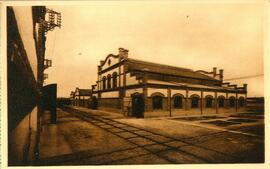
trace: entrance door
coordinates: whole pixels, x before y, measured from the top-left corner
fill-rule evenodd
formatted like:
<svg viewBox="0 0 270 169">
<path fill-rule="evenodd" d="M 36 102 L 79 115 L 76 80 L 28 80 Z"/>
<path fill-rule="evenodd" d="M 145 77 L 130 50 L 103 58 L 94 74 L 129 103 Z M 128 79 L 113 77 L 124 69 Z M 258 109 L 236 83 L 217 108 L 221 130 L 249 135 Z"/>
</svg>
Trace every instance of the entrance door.
<svg viewBox="0 0 270 169">
<path fill-rule="evenodd" d="M 143 95 L 141 94 L 136 94 L 132 96 L 132 116 L 139 118 L 143 118 L 144 116 L 144 104 Z"/>
</svg>

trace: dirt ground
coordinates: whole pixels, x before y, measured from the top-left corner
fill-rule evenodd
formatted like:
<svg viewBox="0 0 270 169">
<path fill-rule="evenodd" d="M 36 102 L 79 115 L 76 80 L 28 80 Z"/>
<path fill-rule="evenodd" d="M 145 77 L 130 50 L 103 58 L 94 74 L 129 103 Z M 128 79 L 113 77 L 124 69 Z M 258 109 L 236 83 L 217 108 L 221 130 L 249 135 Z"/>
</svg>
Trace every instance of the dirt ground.
<svg viewBox="0 0 270 169">
<path fill-rule="evenodd" d="M 257 113 L 241 113 L 197 116 L 150 118 L 141 119 L 131 118 L 126 118 L 120 115 L 108 112 L 76 107 L 63 110 L 58 109 L 58 115 L 57 124 L 49 124 L 49 113 L 44 115 L 43 128 L 41 135 L 40 154 L 40 159 L 36 161 L 36 165 L 102 165 L 157 164 L 196 164 L 219 163 L 264 163 L 264 115 Z"/>
</svg>

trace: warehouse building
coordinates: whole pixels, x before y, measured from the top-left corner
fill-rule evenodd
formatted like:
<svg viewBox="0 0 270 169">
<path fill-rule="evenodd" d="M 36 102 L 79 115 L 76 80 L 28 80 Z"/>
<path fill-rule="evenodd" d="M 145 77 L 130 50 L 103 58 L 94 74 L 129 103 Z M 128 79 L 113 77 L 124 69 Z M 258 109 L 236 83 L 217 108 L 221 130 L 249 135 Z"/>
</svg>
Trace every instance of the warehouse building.
<svg viewBox="0 0 270 169">
<path fill-rule="evenodd" d="M 98 105 L 99 109 L 103 109 L 110 110 L 115 112 L 122 113 L 127 116 L 141 117 L 179 115 L 208 114 L 212 114 L 242 111 L 245 109 L 245 102 L 247 94 L 247 83 L 240 87 L 223 82 L 223 69 L 218 70 L 215 67 L 209 72 L 201 70 L 195 71 L 190 69 L 171 66 L 143 61 L 135 59 L 129 58 L 127 49 L 119 48 L 119 52 L 117 55 L 109 54 L 98 66 L 98 78 L 96 84 L 92 85 L 93 97 L 98 97 Z"/>
</svg>

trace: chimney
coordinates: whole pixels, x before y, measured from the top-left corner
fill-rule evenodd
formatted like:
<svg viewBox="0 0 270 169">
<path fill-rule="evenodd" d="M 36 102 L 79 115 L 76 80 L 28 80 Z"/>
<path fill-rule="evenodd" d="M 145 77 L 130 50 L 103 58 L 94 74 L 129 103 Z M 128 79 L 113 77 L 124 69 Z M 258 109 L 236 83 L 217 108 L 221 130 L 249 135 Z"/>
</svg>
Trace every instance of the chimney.
<svg viewBox="0 0 270 169">
<path fill-rule="evenodd" d="M 216 73 L 217 69 L 216 67 L 213 67 L 213 77 L 215 78 L 216 77 Z"/>
<path fill-rule="evenodd" d="M 100 62 L 100 66 L 101 65 L 105 62 L 101 60 Z"/>
<path fill-rule="evenodd" d="M 243 84 L 243 87 L 246 92 L 247 90 L 247 84 Z"/>
<path fill-rule="evenodd" d="M 128 50 L 123 48 L 119 48 L 119 56 L 121 59 L 128 58 Z"/>
<path fill-rule="evenodd" d="M 222 82 L 223 80 L 223 69 L 220 69 L 219 72 L 219 78 Z"/>
</svg>

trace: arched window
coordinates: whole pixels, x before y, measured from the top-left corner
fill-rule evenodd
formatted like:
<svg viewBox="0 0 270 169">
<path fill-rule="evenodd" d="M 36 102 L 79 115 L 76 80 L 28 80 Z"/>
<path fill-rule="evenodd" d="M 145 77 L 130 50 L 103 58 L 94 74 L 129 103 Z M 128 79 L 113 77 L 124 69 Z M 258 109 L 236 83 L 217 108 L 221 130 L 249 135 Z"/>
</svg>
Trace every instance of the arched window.
<svg viewBox="0 0 270 169">
<path fill-rule="evenodd" d="M 213 97 L 211 96 L 206 96 L 206 108 L 211 108 L 212 107 Z"/>
<path fill-rule="evenodd" d="M 117 86 L 117 73 L 115 71 L 113 74 L 113 88 L 116 88 Z"/>
<path fill-rule="evenodd" d="M 111 77 L 110 73 L 107 77 L 107 88 L 110 89 L 111 89 Z"/>
<path fill-rule="evenodd" d="M 244 97 L 240 97 L 238 101 L 238 103 L 240 107 L 244 107 L 245 102 Z"/>
<path fill-rule="evenodd" d="M 103 90 L 107 89 L 106 88 L 106 79 L 105 75 L 102 79 Z"/>
<path fill-rule="evenodd" d="M 198 108 L 199 106 L 199 96 L 195 95 L 192 95 L 191 98 L 191 108 Z"/>
<path fill-rule="evenodd" d="M 235 107 L 235 97 L 231 96 L 229 99 L 229 103 L 230 107 Z"/>
<path fill-rule="evenodd" d="M 158 95 L 154 96 L 153 96 L 152 100 L 153 98 L 152 102 L 153 100 L 153 109 L 162 109 L 163 105 L 162 107 L 163 98 L 161 96 Z"/>
<path fill-rule="evenodd" d="M 177 95 L 177 96 L 174 97 L 174 108 L 182 108 L 182 96 Z"/>
<path fill-rule="evenodd" d="M 219 107 L 224 107 L 225 100 L 224 96 L 219 96 L 218 99 L 218 103 Z"/>
</svg>

